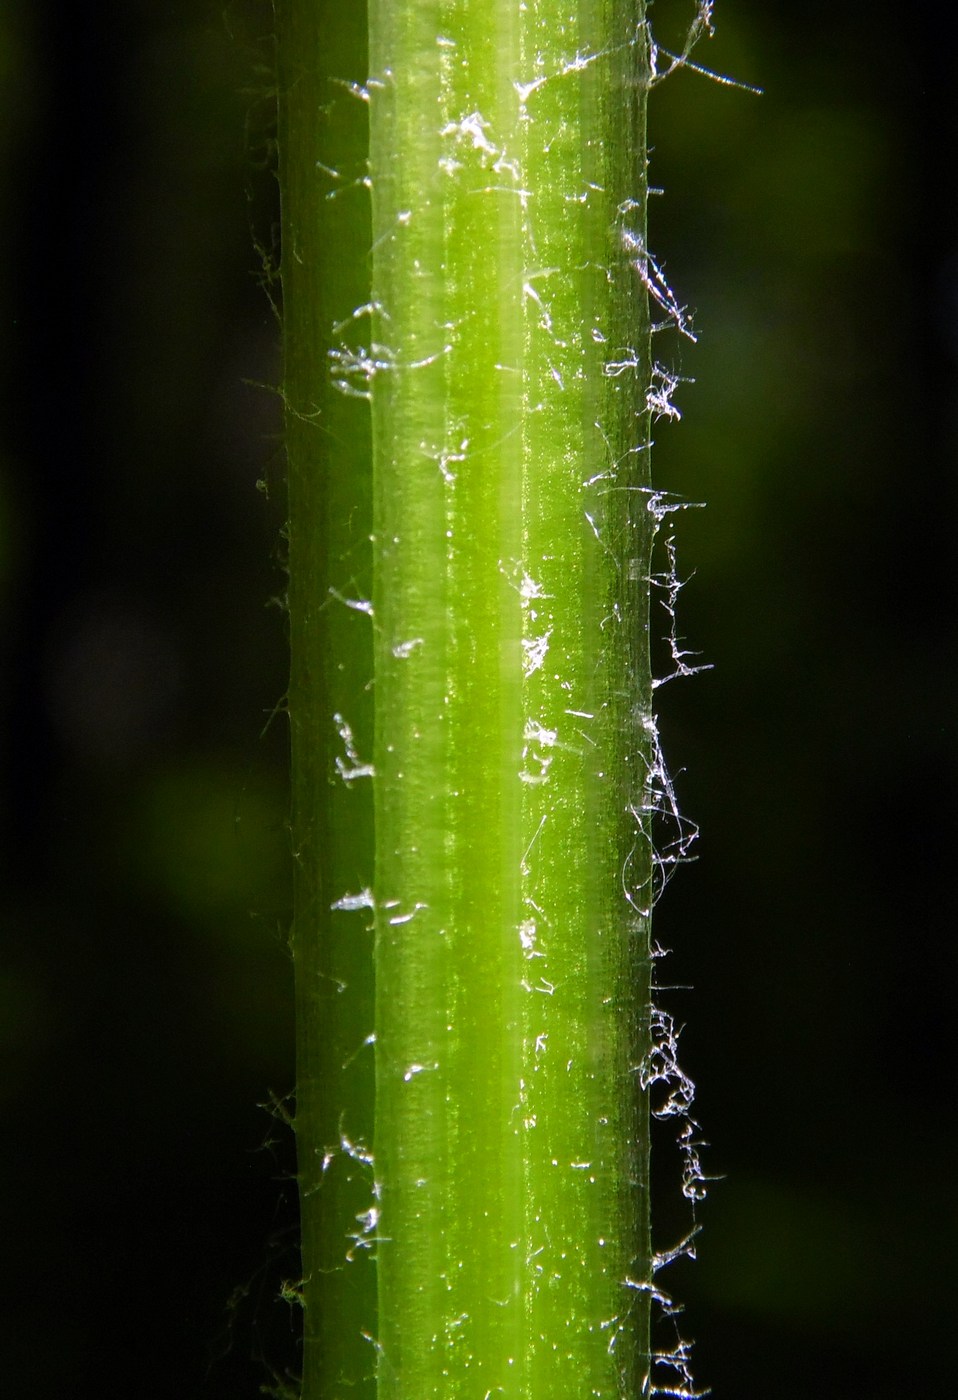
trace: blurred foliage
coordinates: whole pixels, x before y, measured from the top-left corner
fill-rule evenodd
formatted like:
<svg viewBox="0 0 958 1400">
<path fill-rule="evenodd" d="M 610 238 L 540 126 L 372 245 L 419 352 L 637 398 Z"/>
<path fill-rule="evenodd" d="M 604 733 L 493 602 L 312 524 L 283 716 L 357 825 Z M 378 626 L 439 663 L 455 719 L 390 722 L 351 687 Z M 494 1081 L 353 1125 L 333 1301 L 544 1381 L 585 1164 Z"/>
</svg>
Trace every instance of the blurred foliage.
<svg viewBox="0 0 958 1400">
<path fill-rule="evenodd" d="M 0 1029 L 8 1129 L 0 1164 L 6 1262 L 0 1333 L 9 1393 L 58 1398 L 92 1376 L 101 1395 L 247 1397 L 296 1364 L 295 1309 L 275 1299 L 296 1268 L 289 1130 L 257 1105 L 292 1088 L 291 972 L 287 954 L 286 734 L 272 715 L 285 689 L 282 552 L 278 401 L 278 331 L 260 282 L 274 242 L 275 198 L 268 171 L 270 7 L 255 0 L 103 0 L 95 7 L 9 0 L 0 10 L 0 298 L 5 424 L 0 442 L 0 587 L 4 833 Z M 658 937 L 675 950 L 662 980 L 698 989 L 671 992 L 717 1175 L 696 1265 L 673 1266 L 705 1383 L 734 1400 L 946 1392 L 945 1271 L 957 1223 L 942 1181 L 955 1157 L 955 908 L 945 843 L 955 809 L 954 567 L 958 233 L 954 190 L 956 18 L 921 0 L 910 8 L 721 0 L 702 63 L 766 90 L 761 98 L 681 72 L 653 96 L 653 243 L 702 334 L 699 346 L 662 346 L 684 376 L 682 425 L 657 428 L 658 482 L 709 507 L 680 518 L 681 629 L 715 671 L 661 692 L 662 729 L 684 806 L 703 826 L 699 862 L 675 881 L 659 909 Z M 658 0 L 655 19 L 675 33 L 687 5 Z M 678 1171 L 664 1143 L 656 1166 L 669 1194 Z"/>
</svg>

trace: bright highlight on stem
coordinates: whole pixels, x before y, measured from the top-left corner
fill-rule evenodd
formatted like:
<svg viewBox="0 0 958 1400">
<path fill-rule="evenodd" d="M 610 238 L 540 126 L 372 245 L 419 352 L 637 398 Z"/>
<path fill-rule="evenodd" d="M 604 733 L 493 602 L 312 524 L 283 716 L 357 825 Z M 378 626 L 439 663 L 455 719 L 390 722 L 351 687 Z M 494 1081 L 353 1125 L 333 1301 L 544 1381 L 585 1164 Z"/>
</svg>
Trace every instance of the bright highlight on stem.
<svg viewBox="0 0 958 1400">
<path fill-rule="evenodd" d="M 368 80 L 372 229 L 363 242 L 361 163 L 330 113 L 363 105 L 328 79 L 356 77 L 347 54 L 328 54 L 314 3 L 282 0 L 280 30 L 290 508 L 294 841 L 299 865 L 294 939 L 300 1023 L 297 1119 L 304 1218 L 305 1400 L 354 1395 L 374 1369 L 380 1400 L 573 1400 L 646 1394 L 649 1360 L 648 1110 L 638 1071 L 648 1057 L 652 862 L 648 817 L 653 732 L 647 632 L 653 497 L 649 479 L 645 104 L 650 56 L 640 0 L 370 0 Z M 373 457 L 371 521 L 360 396 L 371 401 Z M 348 271 L 371 245 L 371 292 Z M 373 1042 L 368 923 L 374 919 L 375 1013 Z M 368 1261 L 375 1256 L 379 1308 L 371 1308 Z M 375 1062 L 375 1123 L 369 1121 L 371 1051 Z"/>
</svg>

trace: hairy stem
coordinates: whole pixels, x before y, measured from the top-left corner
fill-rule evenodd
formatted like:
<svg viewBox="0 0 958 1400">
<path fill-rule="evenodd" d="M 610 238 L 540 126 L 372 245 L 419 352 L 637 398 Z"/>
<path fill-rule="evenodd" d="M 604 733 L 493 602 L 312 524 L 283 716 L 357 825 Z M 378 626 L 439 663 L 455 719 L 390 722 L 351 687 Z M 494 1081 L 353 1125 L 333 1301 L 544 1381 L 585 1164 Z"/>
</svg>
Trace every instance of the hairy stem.
<svg viewBox="0 0 958 1400">
<path fill-rule="evenodd" d="M 332 15 L 313 0 L 279 0 L 280 146 L 290 538 L 291 709 L 298 1051 L 297 1105 L 306 1318 L 303 1400 L 377 1392 L 387 1398 L 637 1396 L 649 1385 L 648 1114 L 636 1073 L 648 1050 L 650 858 L 647 815 L 652 729 L 647 633 L 651 509 L 647 392 L 651 379 L 645 257 L 647 40 L 640 0 L 581 0 L 573 16 L 554 0 L 371 0 L 368 84 L 363 9 Z"/>
</svg>

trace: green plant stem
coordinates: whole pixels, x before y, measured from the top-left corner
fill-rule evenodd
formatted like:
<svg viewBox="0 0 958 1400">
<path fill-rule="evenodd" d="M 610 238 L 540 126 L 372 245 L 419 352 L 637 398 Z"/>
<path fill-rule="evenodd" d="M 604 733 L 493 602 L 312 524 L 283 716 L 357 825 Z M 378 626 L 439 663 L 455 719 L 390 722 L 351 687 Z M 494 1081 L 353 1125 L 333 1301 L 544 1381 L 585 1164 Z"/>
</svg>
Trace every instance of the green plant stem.
<svg viewBox="0 0 958 1400">
<path fill-rule="evenodd" d="M 650 531 L 648 461 L 649 327 L 644 283 L 646 47 L 642 4 L 503 0 L 371 0 L 370 92 L 374 330 L 368 366 L 373 397 L 376 909 L 376 1173 L 379 1395 L 412 1400 L 503 1395 L 541 1399 L 639 1395 L 648 1370 L 647 1111 L 636 1080 L 647 1034 L 651 860 L 645 811 L 651 728 L 647 628 Z"/>
</svg>

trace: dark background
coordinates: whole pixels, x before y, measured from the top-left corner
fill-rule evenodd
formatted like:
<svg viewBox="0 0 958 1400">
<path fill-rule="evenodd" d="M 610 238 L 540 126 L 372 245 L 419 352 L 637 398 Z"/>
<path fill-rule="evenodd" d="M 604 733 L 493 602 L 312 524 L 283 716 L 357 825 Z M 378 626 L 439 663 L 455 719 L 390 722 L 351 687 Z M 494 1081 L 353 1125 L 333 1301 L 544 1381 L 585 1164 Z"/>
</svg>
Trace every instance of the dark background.
<svg viewBox="0 0 958 1400">
<path fill-rule="evenodd" d="M 267 723 L 285 688 L 282 555 L 277 332 L 253 242 L 272 248 L 276 196 L 266 167 L 270 77 L 269 6 L 250 0 L 103 0 L 92 6 L 6 0 L 0 12 L 0 309 L 3 421 L 0 443 L 0 654 L 2 853 L 0 857 L 1 1367 L 10 1395 L 242 1399 L 297 1366 L 294 1311 L 276 1295 L 297 1269 L 290 1133 L 266 1108 L 293 1087 L 284 721 Z M 720 1400 L 796 1400 L 950 1393 L 958 1220 L 955 1021 L 958 969 L 952 847 L 956 814 L 955 471 L 958 441 L 958 227 L 955 202 L 958 29 L 951 6 L 721 0 L 702 62 L 766 90 L 761 99 L 683 72 L 653 96 L 653 242 L 702 337 L 679 353 L 683 424 L 657 429 L 657 481 L 707 508 L 680 519 L 681 630 L 715 670 L 661 692 L 662 730 L 685 812 L 702 826 L 698 861 L 679 875 L 660 906 L 657 934 L 675 952 L 662 979 L 696 988 L 670 994 L 716 1175 L 696 1263 L 673 1268 L 701 1378 Z M 655 14 L 666 43 L 684 7 L 660 2 Z M 661 1152 L 662 1189 L 675 1195 L 678 1167 Z"/>
</svg>

